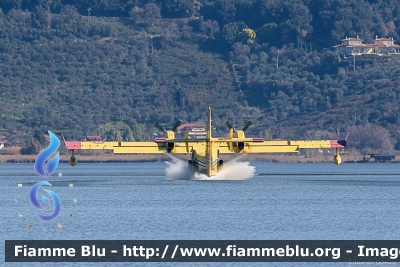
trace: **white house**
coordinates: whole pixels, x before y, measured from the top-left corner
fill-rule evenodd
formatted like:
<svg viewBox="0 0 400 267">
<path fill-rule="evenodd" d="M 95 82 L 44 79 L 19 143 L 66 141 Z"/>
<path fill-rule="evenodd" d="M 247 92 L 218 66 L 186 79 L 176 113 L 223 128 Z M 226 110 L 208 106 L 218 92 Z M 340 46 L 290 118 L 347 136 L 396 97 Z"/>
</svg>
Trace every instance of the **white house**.
<svg viewBox="0 0 400 267">
<path fill-rule="evenodd" d="M 341 40 L 343 44 L 337 45 L 332 47 L 335 53 L 343 53 L 346 55 L 359 55 L 372 54 L 381 55 L 400 54 L 400 46 L 394 44 L 393 38 L 378 38 L 378 36 L 374 39 L 372 44 L 363 44 L 361 39 L 357 35 L 357 38 L 346 38 Z"/>
<path fill-rule="evenodd" d="M 4 148 L 6 142 L 7 144 L 7 141 L 5 140 L 0 140 L 0 149 Z"/>
</svg>

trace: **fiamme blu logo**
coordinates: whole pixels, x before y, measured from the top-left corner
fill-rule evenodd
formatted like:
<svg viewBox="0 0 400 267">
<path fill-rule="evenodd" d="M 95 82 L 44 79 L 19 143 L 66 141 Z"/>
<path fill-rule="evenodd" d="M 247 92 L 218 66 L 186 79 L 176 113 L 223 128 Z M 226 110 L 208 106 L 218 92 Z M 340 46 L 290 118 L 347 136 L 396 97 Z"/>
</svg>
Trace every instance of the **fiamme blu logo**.
<svg viewBox="0 0 400 267">
<path fill-rule="evenodd" d="M 48 131 L 50 139 L 50 143 L 48 147 L 39 153 L 36 159 L 34 167 L 37 174 L 44 178 L 48 178 L 54 172 L 58 165 L 59 161 L 59 151 L 53 158 L 49 159 L 58 149 L 60 145 L 60 141 L 52 132 Z M 58 195 L 51 190 L 43 189 L 52 199 L 54 204 L 54 212 L 50 215 L 43 215 L 36 211 L 36 215 L 41 219 L 45 221 L 49 221 L 57 217 L 61 210 L 61 203 Z M 37 208 L 43 210 L 44 208 L 37 198 L 37 194 L 40 187 L 44 185 L 51 186 L 51 184 L 47 181 L 42 181 L 35 184 L 31 189 L 29 195 L 30 200 L 33 205 Z M 42 200 L 44 204 L 49 205 L 50 201 L 47 197 L 43 195 Z"/>
</svg>

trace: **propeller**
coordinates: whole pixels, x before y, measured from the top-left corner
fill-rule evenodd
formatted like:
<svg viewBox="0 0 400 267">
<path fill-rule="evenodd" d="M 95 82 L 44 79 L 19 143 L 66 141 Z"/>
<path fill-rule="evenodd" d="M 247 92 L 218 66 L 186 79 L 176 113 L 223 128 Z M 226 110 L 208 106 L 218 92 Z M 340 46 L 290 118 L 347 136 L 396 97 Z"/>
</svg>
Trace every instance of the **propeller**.
<svg viewBox="0 0 400 267">
<path fill-rule="evenodd" d="M 166 138 L 167 140 L 167 151 L 170 152 L 174 149 L 175 144 L 174 141 L 175 137 L 174 132 L 181 124 L 182 126 L 182 121 L 180 120 L 178 120 L 174 125 L 171 130 L 167 130 L 157 122 L 154 124 L 154 128 L 155 127 L 160 130 L 160 131 L 165 133 L 165 138 L 160 138 L 163 139 L 165 143 Z M 158 139 L 156 142 L 160 142 Z M 188 150 L 188 145 L 187 147 L 187 152 Z"/>
<path fill-rule="evenodd" d="M 234 132 L 236 132 L 236 130 L 232 124 L 228 121 L 226 121 L 225 124 L 229 129 L 233 129 Z M 250 121 L 243 127 L 242 131 L 246 131 L 253 123 L 254 122 Z"/>
<path fill-rule="evenodd" d="M 155 127 L 162 132 L 166 132 L 167 130 L 157 122 L 154 124 L 154 128 Z M 180 125 L 182 125 L 183 122 L 180 120 L 178 120 L 175 124 L 171 130 L 171 131 L 175 131 Z"/>
<path fill-rule="evenodd" d="M 161 131 L 162 132 L 166 132 L 165 128 L 161 126 L 157 121 L 154 126 L 155 127 Z"/>
<path fill-rule="evenodd" d="M 172 129 L 172 131 L 174 131 L 181 125 L 182 125 L 183 122 L 180 120 L 178 120 L 175 124 Z"/>
<path fill-rule="evenodd" d="M 229 139 L 233 139 L 233 132 L 237 132 L 237 131 L 232 124 L 228 121 L 225 122 L 225 123 L 227 127 L 228 127 L 230 131 L 229 132 Z M 237 133 L 237 137 L 243 137 L 244 139 L 244 131 L 246 131 L 253 123 L 254 122 L 250 121 L 242 128 L 242 132 L 241 134 Z M 237 144 L 240 150 L 243 149 L 244 145 L 243 147 L 244 143 L 242 142 L 238 142 Z M 229 142 L 229 150 L 232 151 L 233 151 L 233 142 Z"/>
<path fill-rule="evenodd" d="M 244 131 L 248 129 L 253 123 L 252 121 L 249 121 L 243 128 L 242 130 Z"/>
<path fill-rule="evenodd" d="M 234 132 L 236 132 L 236 130 L 233 126 L 229 121 L 226 121 L 225 124 L 229 129 L 233 129 Z"/>
</svg>

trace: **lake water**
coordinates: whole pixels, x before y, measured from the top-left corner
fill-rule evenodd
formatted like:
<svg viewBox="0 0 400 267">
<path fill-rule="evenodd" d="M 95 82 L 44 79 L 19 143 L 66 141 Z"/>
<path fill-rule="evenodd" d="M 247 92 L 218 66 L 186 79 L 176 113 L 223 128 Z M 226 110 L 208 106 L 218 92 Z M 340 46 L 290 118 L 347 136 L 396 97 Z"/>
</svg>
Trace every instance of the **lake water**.
<svg viewBox="0 0 400 267">
<path fill-rule="evenodd" d="M 36 210 L 29 201 L 28 195 L 32 185 L 42 180 L 35 172 L 32 164 L 0 164 L 0 234 L 1 238 L 0 251 L 2 258 L 0 265 L 21 266 L 16 263 L 4 263 L 4 240 L 68 239 L 111 240 L 156 240 L 161 239 L 244 240 L 248 239 L 269 240 L 291 240 L 295 239 L 314 240 L 384 240 L 389 239 L 400 240 L 399 222 L 400 218 L 400 164 L 347 164 L 319 163 L 311 164 L 250 162 L 256 169 L 254 177 L 248 180 L 218 181 L 166 180 L 166 162 L 118 163 L 91 164 L 79 163 L 74 167 L 62 163 L 48 180 L 52 185 L 51 189 L 61 198 L 62 208 L 60 215 L 51 222 L 41 221 L 35 214 Z M 254 263 L 245 265 L 256 266 L 350 266 L 350 263 Z M 86 263 L 85 266 L 143 266 L 143 263 Z M 82 266 L 84 263 L 30 263 L 25 266 Z M 190 266 L 242 266 L 246 263 L 191 263 Z M 188 263 L 147 263 L 151 266 L 188 266 Z M 58 224 L 64 225 L 60 230 Z"/>
</svg>

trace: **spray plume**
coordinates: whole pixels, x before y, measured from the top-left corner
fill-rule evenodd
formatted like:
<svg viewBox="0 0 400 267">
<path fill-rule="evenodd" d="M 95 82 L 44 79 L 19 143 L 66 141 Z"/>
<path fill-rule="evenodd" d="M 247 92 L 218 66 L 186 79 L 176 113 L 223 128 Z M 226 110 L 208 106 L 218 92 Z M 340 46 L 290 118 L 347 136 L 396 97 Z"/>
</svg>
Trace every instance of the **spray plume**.
<svg viewBox="0 0 400 267">
<path fill-rule="evenodd" d="M 190 170 L 188 166 L 187 161 L 181 160 L 175 157 L 170 154 L 165 154 L 170 157 L 171 161 L 167 161 L 166 175 L 168 180 L 245 180 L 249 179 L 253 177 L 255 173 L 255 167 L 249 165 L 249 162 L 237 161 L 247 155 L 244 154 L 239 156 L 229 161 L 225 162 L 221 171 L 217 175 L 210 177 L 204 174 L 194 173 Z"/>
</svg>

